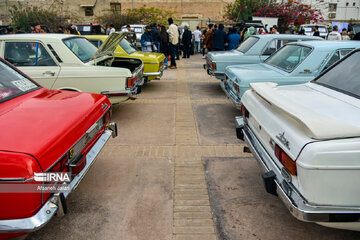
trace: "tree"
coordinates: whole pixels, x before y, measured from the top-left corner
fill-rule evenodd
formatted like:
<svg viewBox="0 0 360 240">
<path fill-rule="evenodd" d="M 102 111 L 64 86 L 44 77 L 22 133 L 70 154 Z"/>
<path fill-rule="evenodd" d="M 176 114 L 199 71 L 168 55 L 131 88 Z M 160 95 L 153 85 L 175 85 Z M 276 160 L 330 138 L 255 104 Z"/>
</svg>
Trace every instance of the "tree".
<svg viewBox="0 0 360 240">
<path fill-rule="evenodd" d="M 122 14 L 118 11 L 111 10 L 107 11 L 104 15 L 98 17 L 99 22 L 104 25 L 114 24 L 115 28 L 119 29 L 126 24 L 143 24 L 147 25 L 155 22 L 163 25 L 167 24 L 168 17 L 172 16 L 176 13 L 171 11 L 155 8 L 153 7 L 149 8 L 144 7 L 132 9 L 127 9 L 125 13 Z"/>
<path fill-rule="evenodd" d="M 261 8 L 265 6 L 271 6 L 275 4 L 276 0 L 235 0 L 235 2 L 233 3 L 228 4 L 226 8 L 226 16 L 231 20 L 237 21 L 244 20 L 251 20 L 251 18 L 256 11 Z"/>
<path fill-rule="evenodd" d="M 17 27 L 21 27 L 24 31 L 30 30 L 30 26 L 39 23 L 37 24 L 45 25 L 51 29 L 57 29 L 58 26 L 65 26 L 68 19 L 73 19 L 71 20 L 76 21 L 76 17 L 71 18 L 69 15 L 60 15 L 58 10 L 55 5 L 51 10 L 37 7 L 33 6 L 25 6 L 19 2 L 19 3 L 12 6 L 9 11 L 10 15 L 10 21 L 12 26 Z"/>
</svg>

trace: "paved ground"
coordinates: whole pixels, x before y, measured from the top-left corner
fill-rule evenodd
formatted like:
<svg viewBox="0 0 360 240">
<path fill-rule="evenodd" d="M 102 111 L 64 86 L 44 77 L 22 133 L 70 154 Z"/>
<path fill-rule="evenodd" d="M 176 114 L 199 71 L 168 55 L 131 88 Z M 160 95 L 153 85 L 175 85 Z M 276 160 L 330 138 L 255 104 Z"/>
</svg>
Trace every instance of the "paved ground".
<svg viewBox="0 0 360 240">
<path fill-rule="evenodd" d="M 298 239 L 324 239 L 329 234 L 336 236 L 328 239 L 350 239 L 358 235 L 352 232 L 340 231 L 298 222 L 284 208 L 277 199 L 265 193 L 257 178 L 258 168 L 250 154 L 242 153 L 242 143 L 235 138 L 234 117 L 237 113 L 221 91 L 218 80 L 209 77 L 202 68 L 203 61 L 198 55 L 189 59 L 178 61 L 178 70 L 167 70 L 160 81 L 155 80 L 145 86 L 138 99 L 114 106 L 112 120 L 118 123 L 119 136 L 109 141 L 96 162 L 76 191 L 68 198 L 69 214 L 62 218 L 55 218 L 41 230 L 30 235 L 26 239 L 78 239 L 171 240 L 203 240 L 226 239 L 278 239 L 294 237 Z M 206 179 L 203 160 L 206 168 Z M 208 193 L 207 182 L 210 190 Z"/>
</svg>

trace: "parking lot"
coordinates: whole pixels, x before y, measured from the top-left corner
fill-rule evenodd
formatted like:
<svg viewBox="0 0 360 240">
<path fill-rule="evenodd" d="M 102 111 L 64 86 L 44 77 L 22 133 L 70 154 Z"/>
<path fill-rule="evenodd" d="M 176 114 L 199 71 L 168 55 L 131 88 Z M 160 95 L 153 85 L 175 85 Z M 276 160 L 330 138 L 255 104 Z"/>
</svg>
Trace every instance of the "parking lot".
<svg viewBox="0 0 360 240">
<path fill-rule="evenodd" d="M 26 239 L 85 239 L 166 240 L 263 239 L 360 239 L 360 233 L 333 229 L 296 220 L 276 197 L 266 193 L 262 185 L 259 168 L 251 154 L 241 152 L 244 144 L 236 138 L 234 117 L 239 114 L 225 97 L 217 80 L 208 76 L 202 66 L 204 62 L 200 55 L 178 61 L 178 70 L 166 70 L 161 80 L 155 80 L 145 85 L 142 92 L 135 101 L 130 100 L 114 106 L 112 120 L 118 123 L 118 137 L 110 140 L 98 157 L 97 161 L 77 189 L 68 199 L 68 214 L 61 219 L 55 218 L 41 230 L 28 235 Z"/>
</svg>

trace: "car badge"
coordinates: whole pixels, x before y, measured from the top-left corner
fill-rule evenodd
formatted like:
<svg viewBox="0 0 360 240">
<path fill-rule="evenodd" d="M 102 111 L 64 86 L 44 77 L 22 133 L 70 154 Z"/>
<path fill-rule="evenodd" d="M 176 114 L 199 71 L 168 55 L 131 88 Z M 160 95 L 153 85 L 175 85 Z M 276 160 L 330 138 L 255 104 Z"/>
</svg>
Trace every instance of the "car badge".
<svg viewBox="0 0 360 240">
<path fill-rule="evenodd" d="M 72 159 L 74 157 L 74 153 L 75 153 L 74 147 L 72 147 L 69 152 L 69 159 Z"/>
<path fill-rule="evenodd" d="M 290 149 L 289 142 L 286 138 L 285 136 L 285 132 L 281 133 L 278 133 L 280 134 L 275 137 L 278 139 L 289 151 Z"/>
<path fill-rule="evenodd" d="M 101 105 L 103 111 L 105 111 L 107 109 L 108 105 L 109 104 L 103 103 Z"/>
</svg>

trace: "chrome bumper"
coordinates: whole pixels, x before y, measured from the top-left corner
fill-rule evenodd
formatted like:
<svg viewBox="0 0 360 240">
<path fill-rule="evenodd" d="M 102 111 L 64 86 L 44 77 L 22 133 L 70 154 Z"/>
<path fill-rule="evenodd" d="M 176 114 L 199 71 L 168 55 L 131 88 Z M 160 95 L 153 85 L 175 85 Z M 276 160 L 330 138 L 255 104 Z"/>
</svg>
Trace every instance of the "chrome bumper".
<svg viewBox="0 0 360 240">
<path fill-rule="evenodd" d="M 135 86 L 130 89 L 131 90 L 117 91 L 104 91 L 100 93 L 108 97 L 108 98 L 115 97 L 131 97 L 140 93 L 138 88 L 142 86 L 136 85 Z"/>
<path fill-rule="evenodd" d="M 224 92 L 230 101 L 234 106 L 235 108 L 240 110 L 241 103 L 239 103 L 241 102 L 234 99 L 237 98 L 231 91 L 229 92 L 225 86 L 226 83 L 227 85 L 226 81 L 222 81 L 220 84 L 221 87 Z"/>
<path fill-rule="evenodd" d="M 163 74 L 163 70 L 164 72 L 166 65 L 164 64 L 166 63 L 162 64 L 158 72 L 154 72 L 146 73 L 144 72 L 143 74 L 145 77 L 150 76 L 157 76 L 161 77 Z"/>
<path fill-rule="evenodd" d="M 203 64 L 204 69 L 207 70 L 207 74 L 215 77 L 218 79 L 223 80 L 221 81 L 225 80 L 224 73 L 219 72 L 215 72 L 210 66 L 210 65 L 206 63 L 207 64 Z"/>
<path fill-rule="evenodd" d="M 236 117 L 237 127 L 237 132 L 241 130 L 246 143 L 250 149 L 260 166 L 263 174 L 262 175 L 266 190 L 270 193 L 276 194 L 283 202 L 293 216 L 299 220 L 309 222 L 357 222 L 360 217 L 360 208 L 352 207 L 325 206 L 323 205 L 312 205 L 307 202 L 295 188 L 292 184 L 285 181 L 281 174 L 281 170 L 276 166 L 274 162 L 253 133 L 246 123 L 244 124 L 243 117 Z M 274 190 L 274 192 L 268 191 L 272 189 Z"/>
<path fill-rule="evenodd" d="M 108 140 L 111 136 L 115 137 L 117 133 L 117 129 L 116 124 L 110 122 L 109 130 L 105 130 L 104 132 L 91 149 L 86 156 L 87 163 L 83 170 L 77 175 L 73 179 L 70 184 L 70 191 L 58 192 L 48 199 L 47 201 L 37 213 L 31 217 L 20 219 L 0 220 L 0 233 L 19 232 L 32 232 L 37 230 L 41 228 L 50 221 L 50 220 L 56 213 L 61 216 L 64 215 L 64 211 L 66 211 L 65 203 L 65 199 L 71 192 L 75 190 L 88 171 L 95 161 L 97 156 L 100 152 Z"/>
</svg>

